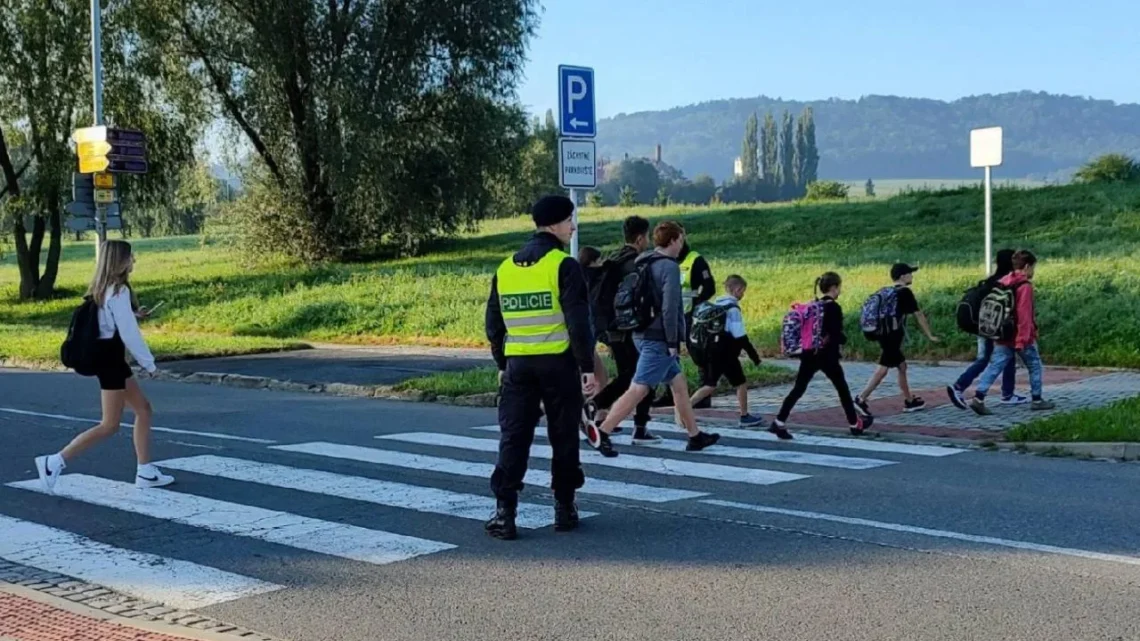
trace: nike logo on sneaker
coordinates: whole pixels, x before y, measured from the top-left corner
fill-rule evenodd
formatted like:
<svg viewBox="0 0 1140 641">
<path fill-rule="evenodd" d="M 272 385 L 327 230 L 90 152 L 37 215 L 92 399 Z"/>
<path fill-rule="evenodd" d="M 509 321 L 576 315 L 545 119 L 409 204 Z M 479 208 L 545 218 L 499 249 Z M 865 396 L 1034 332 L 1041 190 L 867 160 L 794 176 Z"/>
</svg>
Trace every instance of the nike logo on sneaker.
<svg viewBox="0 0 1140 641">
<path fill-rule="evenodd" d="M 158 476 L 157 475 L 153 477 L 146 477 L 138 474 L 137 478 L 147 481 L 149 481 L 153 482 L 158 480 Z"/>
</svg>

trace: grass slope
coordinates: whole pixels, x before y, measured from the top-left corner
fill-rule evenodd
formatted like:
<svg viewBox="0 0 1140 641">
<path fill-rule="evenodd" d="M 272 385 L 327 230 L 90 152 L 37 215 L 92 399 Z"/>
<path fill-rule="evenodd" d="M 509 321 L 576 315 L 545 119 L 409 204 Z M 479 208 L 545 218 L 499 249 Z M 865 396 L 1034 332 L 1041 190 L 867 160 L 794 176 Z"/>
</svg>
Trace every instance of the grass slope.
<svg viewBox="0 0 1140 641">
<path fill-rule="evenodd" d="M 1131 442 L 1140 441 L 1140 397 L 1120 401 L 1101 408 L 1087 409 L 1053 416 L 1014 427 L 1007 434 L 1007 440 L 1022 442 Z"/>
<path fill-rule="evenodd" d="M 134 284 L 143 304 L 167 303 L 145 329 L 157 352 L 166 357 L 277 348 L 299 339 L 360 343 L 483 344 L 483 310 L 491 273 L 530 233 L 529 219 L 489 221 L 479 233 L 438 244 L 424 257 L 374 263 L 303 268 L 281 264 L 253 266 L 232 250 L 186 238 L 137 241 L 138 263 Z M 898 260 L 921 264 L 914 290 L 945 342 L 933 346 L 915 335 L 908 349 L 915 358 L 969 358 L 975 341 L 954 328 L 953 311 L 962 290 L 981 276 L 982 198 L 978 189 L 963 189 L 862 202 L 738 207 L 607 209 L 582 213 L 582 242 L 612 248 L 619 244 L 621 219 L 633 212 L 656 220 L 680 218 L 689 230 L 692 246 L 709 258 L 718 282 L 735 271 L 752 284 L 742 306 L 755 343 L 770 355 L 776 352 L 780 319 L 791 303 L 811 296 L 814 277 L 834 268 L 845 276 L 844 302 L 852 341 L 848 356 L 868 358 L 877 355 L 855 330 L 859 305 L 867 295 L 887 282 L 888 265 Z M 1140 188 L 1124 186 L 1067 186 L 1025 190 L 997 190 L 994 201 L 996 244 L 1030 248 L 1042 258 L 1038 271 L 1041 348 L 1049 364 L 1140 367 L 1140 341 L 1136 336 L 1136 318 L 1140 317 Z M 44 303 L 16 303 L 17 270 L 10 254 L 0 264 L 0 357 L 53 362 L 71 311 L 89 276 L 94 253 L 90 243 L 68 244 L 61 269 L 62 298 Z"/>
</svg>

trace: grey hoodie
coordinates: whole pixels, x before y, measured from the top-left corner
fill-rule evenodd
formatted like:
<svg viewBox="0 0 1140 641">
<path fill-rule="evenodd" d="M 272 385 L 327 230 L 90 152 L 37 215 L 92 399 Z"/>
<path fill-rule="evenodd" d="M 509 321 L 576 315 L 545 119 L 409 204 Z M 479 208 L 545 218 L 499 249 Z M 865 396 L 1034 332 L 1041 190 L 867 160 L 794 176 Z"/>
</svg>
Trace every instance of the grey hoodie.
<svg viewBox="0 0 1140 641">
<path fill-rule="evenodd" d="M 676 260 L 659 253 L 655 249 L 645 252 L 636 259 L 639 264 L 658 256 L 649 266 L 651 293 L 653 307 L 656 313 L 654 319 L 645 330 L 634 334 L 635 339 L 664 342 L 671 347 L 678 348 L 686 333 L 683 300 L 681 294 L 681 282 L 680 267 Z"/>
</svg>

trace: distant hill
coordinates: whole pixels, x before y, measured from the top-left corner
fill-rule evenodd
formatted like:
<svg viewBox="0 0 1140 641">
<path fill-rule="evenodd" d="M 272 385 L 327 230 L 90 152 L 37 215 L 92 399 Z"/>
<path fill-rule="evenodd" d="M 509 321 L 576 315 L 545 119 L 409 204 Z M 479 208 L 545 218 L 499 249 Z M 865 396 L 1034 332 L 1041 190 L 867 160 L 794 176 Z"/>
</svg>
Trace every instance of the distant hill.
<svg viewBox="0 0 1140 641">
<path fill-rule="evenodd" d="M 771 111 L 778 117 L 785 108 L 797 115 L 807 104 L 814 108 L 821 159 L 819 177 L 846 180 L 905 178 L 977 178 L 980 171 L 969 168 L 968 141 L 970 128 L 997 125 L 1004 127 L 1004 164 L 994 175 L 1003 178 L 1029 178 L 1037 180 L 1066 180 L 1077 167 L 1096 155 L 1116 151 L 1140 157 L 1140 105 L 1031 92 L 966 97 L 952 102 L 888 96 L 870 96 L 855 100 L 787 101 L 765 97 L 714 101 L 662 111 L 619 115 L 599 122 L 598 155 L 620 160 L 624 155 L 652 157 L 656 144 L 662 144 L 664 161 L 680 169 L 689 179 L 705 172 L 720 181 L 732 176 L 734 159 L 739 155 L 746 120 L 750 113 Z"/>
</svg>

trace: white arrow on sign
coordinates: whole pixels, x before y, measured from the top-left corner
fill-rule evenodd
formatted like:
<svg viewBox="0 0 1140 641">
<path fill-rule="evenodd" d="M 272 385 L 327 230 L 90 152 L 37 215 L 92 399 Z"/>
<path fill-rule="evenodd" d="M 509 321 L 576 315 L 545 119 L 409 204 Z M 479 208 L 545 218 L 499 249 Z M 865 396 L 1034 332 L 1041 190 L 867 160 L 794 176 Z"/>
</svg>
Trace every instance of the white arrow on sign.
<svg viewBox="0 0 1140 641">
<path fill-rule="evenodd" d="M 583 126 L 587 126 L 590 124 L 585 121 L 581 121 L 573 117 L 570 121 L 570 125 L 576 129 Z"/>
</svg>

